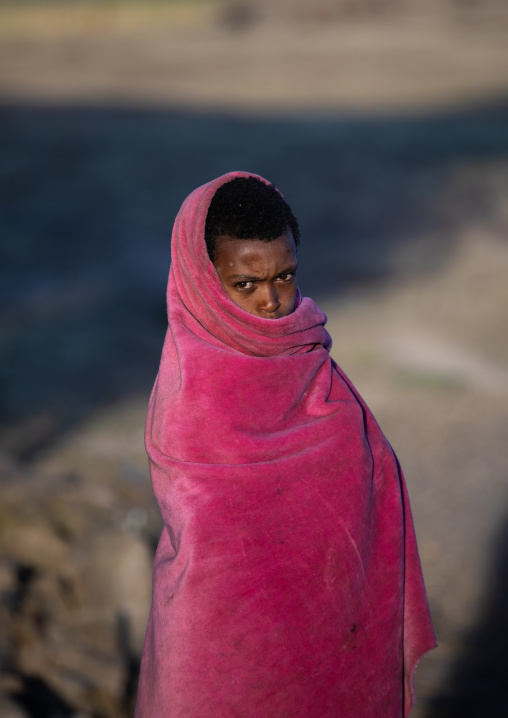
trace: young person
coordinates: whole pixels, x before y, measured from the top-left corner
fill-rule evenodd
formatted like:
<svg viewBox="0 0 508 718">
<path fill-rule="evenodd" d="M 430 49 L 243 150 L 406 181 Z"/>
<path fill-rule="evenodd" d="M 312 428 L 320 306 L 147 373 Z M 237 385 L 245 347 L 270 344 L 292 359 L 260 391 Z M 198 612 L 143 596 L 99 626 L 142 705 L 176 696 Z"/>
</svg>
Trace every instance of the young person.
<svg viewBox="0 0 508 718">
<path fill-rule="evenodd" d="M 136 718 L 332 718 L 396 718 L 408 715 L 414 703 L 413 676 L 419 657 L 436 645 L 425 592 L 405 483 L 394 453 L 359 394 L 329 355 L 331 340 L 324 326 L 327 319 L 310 298 L 301 298 L 296 283 L 298 224 L 283 196 L 266 179 L 235 171 L 198 188 L 184 202 L 175 222 L 167 298 L 169 326 L 147 416 L 146 441 L 154 490 L 165 524 L 154 562 L 152 604 L 141 665 Z"/>
</svg>

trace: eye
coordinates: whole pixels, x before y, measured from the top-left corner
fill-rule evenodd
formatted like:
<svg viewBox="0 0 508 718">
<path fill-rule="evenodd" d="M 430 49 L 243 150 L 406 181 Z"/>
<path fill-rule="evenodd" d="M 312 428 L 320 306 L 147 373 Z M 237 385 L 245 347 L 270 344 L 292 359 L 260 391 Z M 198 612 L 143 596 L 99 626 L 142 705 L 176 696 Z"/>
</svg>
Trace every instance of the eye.
<svg viewBox="0 0 508 718">
<path fill-rule="evenodd" d="M 244 281 L 242 282 L 238 282 L 234 284 L 235 288 L 241 291 L 247 291 L 253 288 L 254 284 L 250 281 Z"/>
<path fill-rule="evenodd" d="M 289 272 L 287 273 L 281 274 L 277 279 L 285 283 L 288 283 L 292 281 L 295 277 L 295 273 L 293 272 Z"/>
</svg>

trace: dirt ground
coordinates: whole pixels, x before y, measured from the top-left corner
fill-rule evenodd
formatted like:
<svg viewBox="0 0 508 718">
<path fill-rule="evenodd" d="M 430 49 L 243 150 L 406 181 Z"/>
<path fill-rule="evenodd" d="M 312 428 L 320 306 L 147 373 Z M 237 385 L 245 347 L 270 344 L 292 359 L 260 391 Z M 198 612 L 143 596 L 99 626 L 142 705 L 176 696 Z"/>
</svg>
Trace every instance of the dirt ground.
<svg viewBox="0 0 508 718">
<path fill-rule="evenodd" d="M 506 41 L 507 12 L 502 3 L 484 3 L 484 8 L 450 3 L 439 12 L 395 12 L 380 16 L 338 17 L 331 22 L 317 18 L 287 19 L 282 9 L 295 3 L 242 3 L 254 11 L 242 22 L 234 22 L 235 15 L 224 10 L 239 3 L 195 2 L 146 3 L 41 3 L 35 7 L 0 5 L 0 32 L 1 48 L 0 93 L 9 99 L 111 104 L 127 106 L 157 105 L 247 113 L 350 111 L 429 111 L 504 95 L 507 86 Z"/>
<path fill-rule="evenodd" d="M 418 668 L 416 718 L 495 718 L 508 714 L 506 680 L 508 637 L 508 169 L 508 13 L 495 3 L 458 10 L 456 4 L 428 12 L 335 18 L 333 22 L 265 13 L 240 11 L 208 3 L 100 5 L 82 3 L 71 6 L 0 6 L 0 177 L 4 200 L 0 301 L 1 392 L 4 409 L 0 431 L 0 451 L 42 478 L 64 471 L 124 474 L 136 470 L 147 486 L 142 435 L 145 406 L 164 334 L 164 289 L 169 261 L 169 232 L 179 204 L 193 187 L 229 169 L 248 169 L 270 178 L 285 192 L 302 226 L 300 285 L 328 313 L 334 355 L 367 400 L 401 460 L 409 487 L 429 597 L 440 645 Z"/>
</svg>

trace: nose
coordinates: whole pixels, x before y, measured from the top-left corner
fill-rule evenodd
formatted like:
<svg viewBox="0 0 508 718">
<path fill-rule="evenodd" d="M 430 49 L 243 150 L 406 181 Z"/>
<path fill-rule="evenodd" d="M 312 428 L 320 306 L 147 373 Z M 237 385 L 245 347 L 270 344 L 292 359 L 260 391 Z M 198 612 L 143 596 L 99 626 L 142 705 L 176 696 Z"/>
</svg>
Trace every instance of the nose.
<svg viewBox="0 0 508 718">
<path fill-rule="evenodd" d="M 262 316 L 266 313 L 275 313 L 280 306 L 280 303 L 276 289 L 273 285 L 267 284 L 263 289 L 258 306 Z"/>
</svg>

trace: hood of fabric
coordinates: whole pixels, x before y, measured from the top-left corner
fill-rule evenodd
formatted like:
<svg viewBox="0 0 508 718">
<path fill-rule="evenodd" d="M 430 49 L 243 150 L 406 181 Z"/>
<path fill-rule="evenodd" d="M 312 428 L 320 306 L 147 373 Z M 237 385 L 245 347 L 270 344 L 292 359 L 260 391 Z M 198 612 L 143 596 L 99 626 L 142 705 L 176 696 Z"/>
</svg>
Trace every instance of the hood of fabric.
<svg viewBox="0 0 508 718">
<path fill-rule="evenodd" d="M 268 184 L 267 180 L 252 173 L 236 171 L 224 175 L 196 189 L 185 200 L 176 218 L 172 238 L 172 263 L 168 282 L 167 301 L 169 322 L 181 322 L 196 335 L 212 344 L 255 356 L 270 356 L 299 353 L 309 351 L 320 345 L 330 349 L 332 340 L 325 328 L 326 316 L 310 298 L 301 298 L 298 292 L 294 313 L 278 319 L 267 319 L 250 314 L 235 304 L 224 290 L 214 266 L 208 255 L 205 240 L 205 226 L 208 209 L 215 192 L 224 184 L 238 177 L 255 177 Z"/>
</svg>

